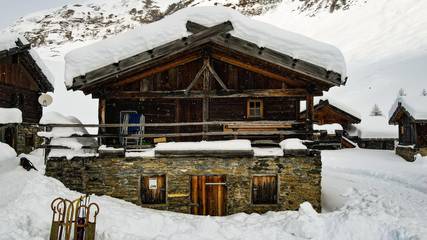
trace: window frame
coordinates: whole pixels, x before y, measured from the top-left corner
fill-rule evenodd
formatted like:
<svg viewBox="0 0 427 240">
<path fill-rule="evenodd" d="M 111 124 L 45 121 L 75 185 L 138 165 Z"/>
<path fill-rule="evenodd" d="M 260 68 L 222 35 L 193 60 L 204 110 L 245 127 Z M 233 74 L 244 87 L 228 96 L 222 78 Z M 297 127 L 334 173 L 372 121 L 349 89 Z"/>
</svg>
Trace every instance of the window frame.
<svg viewBox="0 0 427 240">
<path fill-rule="evenodd" d="M 246 111 L 246 115 L 248 119 L 260 119 L 264 117 L 264 101 L 263 99 L 253 98 L 249 98 L 248 100 L 247 98 Z M 254 111 L 257 109 L 256 104 L 259 103 L 259 111 L 260 115 L 253 115 L 251 114 L 251 110 L 254 109 Z M 254 108 L 251 108 L 251 103 L 254 103 Z"/>
<path fill-rule="evenodd" d="M 152 174 L 143 174 L 140 176 L 138 184 L 139 184 L 138 189 L 138 195 L 139 201 L 141 205 L 142 206 L 146 205 L 147 206 L 163 206 L 168 204 L 168 183 L 167 178 L 168 180 L 167 174 L 163 173 L 158 173 L 160 174 L 154 173 Z M 149 203 L 143 202 L 143 196 L 142 198 L 143 190 L 143 181 L 145 177 L 149 178 L 156 177 L 156 178 L 160 177 L 164 177 L 164 202 L 158 203 Z"/>
<path fill-rule="evenodd" d="M 253 174 L 252 176 L 251 174 L 250 197 L 251 195 L 250 203 L 251 205 L 256 206 L 269 206 L 276 205 L 280 204 L 280 179 L 278 174 Z M 254 189 L 254 178 L 257 177 L 275 177 L 276 181 L 276 201 L 271 203 L 255 203 L 254 200 L 254 193 L 253 195 Z"/>
</svg>

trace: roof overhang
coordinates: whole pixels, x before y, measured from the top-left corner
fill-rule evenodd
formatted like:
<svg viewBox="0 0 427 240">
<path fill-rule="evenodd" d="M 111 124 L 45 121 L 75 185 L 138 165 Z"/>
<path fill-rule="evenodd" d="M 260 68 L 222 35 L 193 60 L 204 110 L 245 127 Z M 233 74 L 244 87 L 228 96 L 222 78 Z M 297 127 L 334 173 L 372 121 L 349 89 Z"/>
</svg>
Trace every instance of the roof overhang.
<svg viewBox="0 0 427 240">
<path fill-rule="evenodd" d="M 268 48 L 260 47 L 255 44 L 233 36 L 228 32 L 234 29 L 232 23 L 228 21 L 211 27 L 206 27 L 196 23 L 188 21 L 186 25 L 187 31 L 193 33 L 187 37 L 176 40 L 109 65 L 97 69 L 77 77 L 73 78 L 73 85 L 66 88 L 74 90 L 82 90 L 86 93 L 90 93 L 97 86 L 113 82 L 117 82 L 121 77 L 135 71 L 141 72 L 154 67 L 161 62 L 170 59 L 177 55 L 190 52 L 207 45 L 214 45 L 243 54 L 284 69 L 291 73 L 301 75 L 304 79 L 322 84 L 326 90 L 334 86 L 342 85 L 341 75 L 337 73 L 302 60 L 296 59 Z M 195 61 L 201 57 L 194 57 L 190 60 Z"/>
</svg>

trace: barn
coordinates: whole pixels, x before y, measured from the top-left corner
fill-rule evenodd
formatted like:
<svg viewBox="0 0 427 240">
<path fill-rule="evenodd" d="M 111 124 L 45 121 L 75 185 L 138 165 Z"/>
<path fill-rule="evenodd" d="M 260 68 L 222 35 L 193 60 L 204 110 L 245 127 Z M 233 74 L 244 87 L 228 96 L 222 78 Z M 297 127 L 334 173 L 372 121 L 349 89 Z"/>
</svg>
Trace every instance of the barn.
<svg viewBox="0 0 427 240">
<path fill-rule="evenodd" d="M 35 51 L 31 49 L 30 45 L 25 38 L 16 36 L 11 34 L 6 34 L 0 37 L 0 141 L 8 144 L 14 148 L 18 153 L 27 153 L 36 148 L 42 140 L 36 136 L 38 129 L 37 125 L 42 115 L 42 108 L 38 101 L 39 96 L 43 93 L 53 91 L 52 78 L 49 72 Z"/>
<path fill-rule="evenodd" d="M 398 125 L 399 139 L 399 143 L 396 149 L 396 153 L 408 161 L 414 161 L 417 154 L 425 156 L 427 155 L 427 112 L 426 107 L 427 101 L 427 97 L 423 96 L 402 96 L 398 98 L 390 111 L 390 118 L 389 123 L 393 125 Z"/>
<path fill-rule="evenodd" d="M 81 91 L 99 100 L 98 117 L 99 115 L 98 134 L 88 136 L 98 138 L 98 154 L 91 156 L 77 156 L 68 161 L 57 152 L 49 160 L 45 174 L 58 178 L 68 187 L 84 192 L 109 195 L 152 208 L 204 215 L 225 215 L 240 212 L 264 212 L 275 210 L 297 209 L 302 202 L 308 201 L 320 211 L 320 194 L 321 169 L 320 152 L 306 148 L 299 139 L 311 139 L 313 134 L 313 98 L 332 88 L 346 83 L 345 63 L 341 52 L 334 47 L 248 18 L 230 9 L 219 7 L 185 9 L 157 22 L 145 25 L 140 28 L 71 52 L 66 57 L 66 79 L 68 90 Z M 300 104 L 303 100 L 307 105 L 306 119 L 300 119 Z"/>
</svg>

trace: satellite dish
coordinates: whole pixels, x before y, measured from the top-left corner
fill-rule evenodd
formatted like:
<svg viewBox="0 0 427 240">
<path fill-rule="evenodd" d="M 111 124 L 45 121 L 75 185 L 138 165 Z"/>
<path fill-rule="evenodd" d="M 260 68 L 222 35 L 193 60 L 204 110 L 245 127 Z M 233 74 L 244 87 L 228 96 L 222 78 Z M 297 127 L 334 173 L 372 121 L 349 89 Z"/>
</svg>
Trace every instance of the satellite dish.
<svg viewBox="0 0 427 240">
<path fill-rule="evenodd" d="M 53 98 L 49 95 L 44 93 L 38 98 L 38 102 L 44 107 L 45 107 L 49 106 L 53 101 Z"/>
</svg>

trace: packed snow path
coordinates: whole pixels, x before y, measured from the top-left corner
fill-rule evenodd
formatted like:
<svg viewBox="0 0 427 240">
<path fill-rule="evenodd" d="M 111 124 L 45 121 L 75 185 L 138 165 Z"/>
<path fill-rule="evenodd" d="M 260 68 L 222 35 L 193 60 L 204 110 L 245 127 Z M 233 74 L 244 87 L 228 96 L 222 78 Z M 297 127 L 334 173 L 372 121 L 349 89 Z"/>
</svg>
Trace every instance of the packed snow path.
<svg viewBox="0 0 427 240">
<path fill-rule="evenodd" d="M 427 159 L 420 159 L 413 163 L 406 162 L 389 151 L 356 150 L 324 151 L 322 157 L 324 165 L 322 186 L 325 212 L 319 215 L 306 203 L 301 205 L 300 211 L 272 212 L 263 215 L 253 214 L 238 214 L 227 217 L 204 217 L 145 209 L 124 201 L 104 196 L 91 198 L 102 206 L 97 226 L 97 239 L 103 240 L 118 239 L 232 239 L 366 239 L 427 239 L 426 214 L 427 204 Z M 0 144 L 0 193 L 0 239 L 48 239 L 51 218 L 50 201 L 58 196 L 74 198 L 80 194 L 69 190 L 56 180 L 43 176 L 43 166 L 40 151 L 36 151 L 30 158 L 40 171 L 27 172 L 17 165 L 17 161 L 11 149 L 7 149 L 5 145 Z"/>
</svg>

